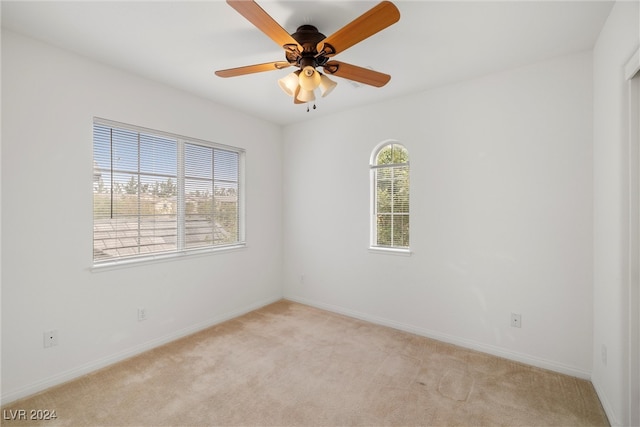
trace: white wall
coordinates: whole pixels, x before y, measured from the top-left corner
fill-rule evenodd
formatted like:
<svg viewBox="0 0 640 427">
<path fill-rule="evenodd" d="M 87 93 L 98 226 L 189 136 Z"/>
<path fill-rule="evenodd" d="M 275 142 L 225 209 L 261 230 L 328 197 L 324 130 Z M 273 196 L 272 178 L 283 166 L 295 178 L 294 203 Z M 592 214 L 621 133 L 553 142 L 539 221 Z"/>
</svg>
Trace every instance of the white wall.
<svg viewBox="0 0 640 427">
<path fill-rule="evenodd" d="M 281 129 L 185 93 L 107 67 L 10 32 L 2 32 L 2 399 L 6 402 L 239 313 L 282 297 L 281 277 Z M 94 116 L 246 148 L 247 248 L 239 251 L 92 273 L 92 120 Z M 42 332 L 52 329 L 59 330 L 59 346 L 44 350 Z M 137 322 L 137 309 L 141 305 L 148 310 L 148 321 Z"/>
<path fill-rule="evenodd" d="M 284 128 L 284 263 L 285 297 L 563 372 L 589 378 L 592 365 L 592 54 L 581 53 L 334 115 L 323 119 Z M 409 149 L 411 161 L 411 257 L 369 253 L 369 157 L 374 147 L 385 139 L 397 139 Z M 510 328 L 510 312 L 522 313 L 522 329 Z"/>
<path fill-rule="evenodd" d="M 612 424 L 628 424 L 628 392 L 626 388 L 629 375 L 627 346 L 628 316 L 628 240 L 629 236 L 628 217 L 628 85 L 624 73 L 624 66 L 634 52 L 638 49 L 640 32 L 638 2 L 616 2 L 594 48 L 594 342 L 593 382 Z M 603 344 L 607 349 L 607 364 L 602 360 L 601 351 Z"/>
</svg>

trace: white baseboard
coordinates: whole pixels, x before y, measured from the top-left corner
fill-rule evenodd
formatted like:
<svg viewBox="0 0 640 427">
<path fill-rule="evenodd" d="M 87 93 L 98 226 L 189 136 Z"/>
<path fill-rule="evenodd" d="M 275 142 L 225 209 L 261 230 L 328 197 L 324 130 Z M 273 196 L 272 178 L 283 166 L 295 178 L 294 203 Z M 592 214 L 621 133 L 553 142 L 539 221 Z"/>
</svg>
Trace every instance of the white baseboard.
<svg viewBox="0 0 640 427">
<path fill-rule="evenodd" d="M 605 394 L 604 389 L 598 381 L 598 380 L 592 377 L 591 381 L 602 405 L 609 422 L 612 427 L 617 427 L 623 425 L 616 416 L 613 410 L 606 393 Z"/>
<path fill-rule="evenodd" d="M 388 327 L 411 333 L 455 345 L 500 357 L 533 366 L 583 379 L 591 380 L 591 373 L 575 367 L 513 351 L 499 347 L 462 338 L 383 318 L 329 304 L 322 303 L 295 296 L 285 295 L 285 299 L 307 305 Z"/>
<path fill-rule="evenodd" d="M 0 405 L 4 405 L 72 380 L 97 370 L 108 366 L 144 352 L 192 334 L 260 308 L 280 300 L 283 296 L 275 296 L 229 312 L 224 313 L 207 320 L 132 347 L 126 350 L 95 360 L 20 388 L 3 394 L 0 398 Z"/>
</svg>

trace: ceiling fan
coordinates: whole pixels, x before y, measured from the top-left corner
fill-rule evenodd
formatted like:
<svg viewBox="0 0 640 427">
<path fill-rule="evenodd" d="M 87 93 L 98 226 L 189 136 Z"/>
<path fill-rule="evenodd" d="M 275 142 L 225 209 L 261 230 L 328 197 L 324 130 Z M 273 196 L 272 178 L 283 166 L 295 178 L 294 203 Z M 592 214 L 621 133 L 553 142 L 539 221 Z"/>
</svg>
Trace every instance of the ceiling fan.
<svg viewBox="0 0 640 427">
<path fill-rule="evenodd" d="M 332 59 L 337 54 L 395 23 L 399 20 L 400 14 L 396 6 L 389 1 L 383 1 L 328 37 L 318 31 L 316 27 L 308 24 L 298 27 L 296 32 L 290 34 L 283 28 L 253 0 L 227 0 L 228 4 L 284 49 L 286 61 L 278 61 L 216 71 L 218 77 L 232 77 L 249 74 L 283 69 L 294 65 L 298 70 L 277 81 L 283 91 L 293 98 L 295 104 L 311 102 L 315 100 L 314 90 L 320 88 L 323 98 L 337 85 L 324 74 L 316 70 L 321 66 L 326 74 L 333 75 L 357 82 L 381 88 L 391 79 L 390 75 Z"/>
</svg>

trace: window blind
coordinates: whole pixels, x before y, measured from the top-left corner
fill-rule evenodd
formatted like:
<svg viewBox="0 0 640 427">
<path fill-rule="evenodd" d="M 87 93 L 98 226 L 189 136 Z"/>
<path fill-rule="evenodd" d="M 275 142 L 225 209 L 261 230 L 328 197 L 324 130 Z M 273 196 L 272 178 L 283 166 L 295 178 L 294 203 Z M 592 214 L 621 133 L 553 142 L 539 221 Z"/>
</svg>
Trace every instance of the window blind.
<svg viewBox="0 0 640 427">
<path fill-rule="evenodd" d="M 93 127 L 94 169 L 93 179 L 94 227 L 93 236 L 94 264 L 106 263 L 120 260 L 183 252 L 190 250 L 238 244 L 242 243 L 242 228 L 240 188 L 242 150 L 129 126 L 96 120 Z"/>
</svg>

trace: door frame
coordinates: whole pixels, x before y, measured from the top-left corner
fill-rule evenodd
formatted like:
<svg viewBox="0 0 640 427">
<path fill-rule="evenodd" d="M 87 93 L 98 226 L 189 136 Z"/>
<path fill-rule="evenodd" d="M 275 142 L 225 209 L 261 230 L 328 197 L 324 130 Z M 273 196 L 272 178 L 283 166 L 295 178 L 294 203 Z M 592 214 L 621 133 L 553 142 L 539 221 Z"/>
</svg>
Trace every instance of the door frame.
<svg viewBox="0 0 640 427">
<path fill-rule="evenodd" d="M 625 66 L 625 76 L 628 81 L 628 95 L 629 103 L 628 107 L 629 141 L 628 146 L 629 162 L 628 166 L 629 178 L 628 186 L 629 216 L 628 267 L 628 329 L 627 346 L 628 378 L 627 391 L 628 401 L 626 402 L 629 425 L 640 425 L 640 49 L 638 49 Z"/>
</svg>

